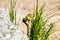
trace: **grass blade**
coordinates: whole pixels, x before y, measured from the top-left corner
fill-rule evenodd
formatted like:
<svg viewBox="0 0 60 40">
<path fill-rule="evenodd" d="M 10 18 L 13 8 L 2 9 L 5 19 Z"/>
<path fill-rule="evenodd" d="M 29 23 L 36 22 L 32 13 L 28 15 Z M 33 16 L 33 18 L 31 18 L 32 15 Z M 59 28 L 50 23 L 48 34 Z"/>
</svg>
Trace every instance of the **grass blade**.
<svg viewBox="0 0 60 40">
<path fill-rule="evenodd" d="M 10 3 L 10 11 L 9 9 L 10 20 L 11 22 L 15 22 L 16 25 L 16 12 L 15 8 L 16 2 L 17 0 L 14 2 L 14 0 L 11 0 Z"/>
</svg>

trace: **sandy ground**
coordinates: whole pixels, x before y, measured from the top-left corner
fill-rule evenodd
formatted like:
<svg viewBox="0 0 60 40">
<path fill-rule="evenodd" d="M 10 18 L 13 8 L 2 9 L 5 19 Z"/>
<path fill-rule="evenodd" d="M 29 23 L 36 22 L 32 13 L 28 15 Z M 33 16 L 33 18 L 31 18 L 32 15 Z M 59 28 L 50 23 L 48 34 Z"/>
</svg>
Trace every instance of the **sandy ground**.
<svg viewBox="0 0 60 40">
<path fill-rule="evenodd" d="M 35 5 L 35 1 L 37 0 L 17 0 L 16 8 L 17 10 L 17 19 L 20 20 L 18 19 L 22 20 L 22 18 L 23 18 L 28 14 L 33 12 Z M 54 18 L 51 18 L 49 23 L 52 22 L 57 21 L 55 20 L 60 20 L 60 0 L 53 0 L 55 1 L 51 0 L 39 0 L 39 9 L 43 3 L 44 1 L 46 4 L 46 8 L 45 6 L 46 12 L 50 12 L 48 11 L 53 12 L 54 12 L 58 15 L 53 17 Z M 55 36 L 49 39 L 52 40 L 60 40 L 60 22 L 58 22 L 55 27 L 56 31 L 55 30 L 54 35 L 53 34 L 52 32 L 52 36 L 53 36 Z M 0 0 L 0 7 L 8 8 L 9 10 L 9 6 L 10 0 Z M 24 34 L 26 32 L 27 34 L 27 29 L 26 31 L 27 28 L 25 24 L 21 22 L 20 25 L 21 26 L 24 28 L 22 30 L 24 31 Z M 24 26 L 25 26 L 26 27 L 24 27 Z"/>
</svg>

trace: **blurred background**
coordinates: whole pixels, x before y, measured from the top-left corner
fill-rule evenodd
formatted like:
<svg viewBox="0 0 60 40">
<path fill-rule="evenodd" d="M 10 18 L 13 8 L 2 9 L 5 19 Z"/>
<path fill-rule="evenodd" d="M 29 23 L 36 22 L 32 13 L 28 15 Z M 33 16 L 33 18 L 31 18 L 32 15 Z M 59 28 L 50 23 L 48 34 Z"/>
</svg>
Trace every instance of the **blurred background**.
<svg viewBox="0 0 60 40">
<path fill-rule="evenodd" d="M 55 28 L 55 32 L 51 34 L 51 37 L 50 35 L 49 40 L 60 40 L 60 4 L 60 0 L 39 0 L 39 9 L 44 2 L 45 4 L 45 11 L 46 9 L 45 13 L 47 14 L 47 12 L 56 13 L 57 15 L 51 18 L 49 22 L 48 23 L 48 24 L 57 20 L 59 20 L 59 22 L 56 24 L 54 30 Z M 29 14 L 32 14 L 35 8 L 35 6 L 36 0 L 17 0 L 16 4 L 16 8 L 17 14 L 16 13 L 17 17 L 17 21 L 20 20 L 20 21 Z M 10 4 L 10 0 L 0 0 L 0 8 L 10 9 L 9 8 Z M 26 33 L 26 29 L 27 29 L 26 27 L 24 28 L 25 30 Z M 22 27 L 23 23 L 22 24 L 20 23 Z M 14 0 L 14 1 L 15 1 L 16 0 Z M 24 31 L 24 30 L 23 29 L 23 31 Z"/>
</svg>

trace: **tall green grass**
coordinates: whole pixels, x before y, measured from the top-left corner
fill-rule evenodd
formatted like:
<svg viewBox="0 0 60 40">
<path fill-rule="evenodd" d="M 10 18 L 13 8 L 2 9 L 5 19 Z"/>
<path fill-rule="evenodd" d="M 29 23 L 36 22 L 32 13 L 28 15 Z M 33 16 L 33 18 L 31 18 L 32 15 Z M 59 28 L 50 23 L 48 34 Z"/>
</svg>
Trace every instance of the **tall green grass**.
<svg viewBox="0 0 60 40">
<path fill-rule="evenodd" d="M 46 17 L 45 15 L 45 18 L 44 17 L 43 15 L 45 11 L 44 10 L 44 6 L 45 8 L 44 3 L 40 9 L 39 11 L 38 8 L 38 0 L 36 2 L 36 10 L 34 14 L 33 12 L 33 16 L 34 16 L 31 21 L 32 23 L 31 28 L 30 35 L 29 39 L 32 40 L 48 40 L 49 35 L 50 35 L 52 30 L 54 26 L 54 23 L 52 23 L 49 25 L 49 29 L 47 31 L 46 27 L 46 23 L 47 24 L 49 19 L 55 15 L 55 13 L 50 13 L 52 14 L 48 13 L 51 15 L 45 14 L 48 16 L 47 19 L 45 19 Z"/>
<path fill-rule="evenodd" d="M 56 13 L 50 14 L 50 17 L 47 13 L 46 15 L 48 15 L 45 17 L 49 16 L 46 20 L 43 15 L 44 13 L 44 6 L 43 4 L 40 10 L 38 10 L 38 0 L 36 2 L 36 10 L 34 14 L 32 15 L 34 16 L 31 21 L 32 22 L 30 34 L 29 33 L 30 37 L 29 35 L 30 39 L 31 40 L 48 40 L 49 35 L 51 34 L 51 30 L 53 29 L 54 25 L 53 24 L 55 23 L 51 23 L 49 26 L 49 28 L 50 29 L 46 30 L 46 24 L 50 18 L 54 16 L 55 14 Z M 16 0 L 14 3 L 14 0 L 11 0 L 10 4 L 10 8 L 9 12 L 10 14 L 10 20 L 11 22 L 15 22 L 16 25 L 16 9 L 15 11 Z"/>
<path fill-rule="evenodd" d="M 17 0 L 16 1 L 12 0 L 10 2 L 10 8 L 9 13 L 10 17 L 10 21 L 16 24 L 16 12 L 15 8 L 16 2 Z"/>
</svg>

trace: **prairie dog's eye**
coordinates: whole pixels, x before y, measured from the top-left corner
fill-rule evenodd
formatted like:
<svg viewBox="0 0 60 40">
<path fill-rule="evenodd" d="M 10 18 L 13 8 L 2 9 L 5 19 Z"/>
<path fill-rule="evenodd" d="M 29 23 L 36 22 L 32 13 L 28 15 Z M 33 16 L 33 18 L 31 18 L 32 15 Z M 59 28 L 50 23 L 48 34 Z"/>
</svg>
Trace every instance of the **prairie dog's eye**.
<svg viewBox="0 0 60 40">
<path fill-rule="evenodd" d="M 23 21 L 25 23 L 26 23 L 28 19 L 27 18 L 23 18 L 22 22 Z"/>
</svg>

